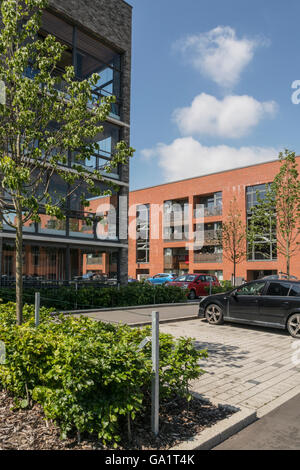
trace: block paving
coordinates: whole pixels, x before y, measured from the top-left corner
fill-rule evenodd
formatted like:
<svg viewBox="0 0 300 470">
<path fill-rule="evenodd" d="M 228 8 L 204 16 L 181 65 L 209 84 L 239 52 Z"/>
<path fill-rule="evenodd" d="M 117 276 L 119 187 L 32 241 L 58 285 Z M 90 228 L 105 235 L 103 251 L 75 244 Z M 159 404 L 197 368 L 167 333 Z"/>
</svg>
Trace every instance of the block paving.
<svg viewBox="0 0 300 470">
<path fill-rule="evenodd" d="M 169 333 L 177 337 L 188 336 L 195 338 L 194 344 L 199 349 L 208 349 L 208 359 L 201 361 L 200 365 L 207 372 L 199 379 L 192 382 L 192 390 L 207 398 L 238 406 L 244 406 L 256 409 L 259 418 L 291 398 L 300 392 L 300 340 L 293 339 L 286 331 L 226 323 L 224 325 L 216 326 L 209 325 L 206 321 L 196 319 L 179 323 L 165 324 L 160 327 L 162 332 Z"/>
</svg>

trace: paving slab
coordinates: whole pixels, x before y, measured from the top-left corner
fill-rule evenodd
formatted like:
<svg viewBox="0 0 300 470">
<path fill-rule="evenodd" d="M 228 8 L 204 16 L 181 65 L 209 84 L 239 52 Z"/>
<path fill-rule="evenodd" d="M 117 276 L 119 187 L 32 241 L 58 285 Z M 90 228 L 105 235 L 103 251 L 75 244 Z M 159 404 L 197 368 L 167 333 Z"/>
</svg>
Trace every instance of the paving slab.
<svg viewBox="0 0 300 470">
<path fill-rule="evenodd" d="M 298 395 L 255 422 L 214 448 L 214 450 L 300 450 L 300 393 Z"/>
<path fill-rule="evenodd" d="M 286 331 L 227 323 L 218 326 L 210 325 L 206 321 L 197 319 L 179 323 L 163 324 L 160 329 L 163 332 L 170 333 L 176 337 L 183 336 L 193 337 L 195 346 L 199 349 L 208 349 L 208 359 L 200 361 L 200 365 L 207 373 L 191 383 L 192 390 L 198 393 L 204 398 L 224 401 L 233 405 L 250 407 L 256 410 L 259 418 L 293 397 L 300 393 L 300 380 L 299 365 L 294 363 L 296 350 L 300 349 L 300 340 L 295 340 Z"/>
</svg>

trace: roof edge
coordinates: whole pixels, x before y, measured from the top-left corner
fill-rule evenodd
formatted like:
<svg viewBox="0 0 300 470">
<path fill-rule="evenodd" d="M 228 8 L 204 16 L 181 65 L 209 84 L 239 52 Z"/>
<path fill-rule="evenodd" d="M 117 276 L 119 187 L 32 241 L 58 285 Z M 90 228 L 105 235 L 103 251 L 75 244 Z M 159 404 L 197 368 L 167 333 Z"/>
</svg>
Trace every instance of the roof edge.
<svg viewBox="0 0 300 470">
<path fill-rule="evenodd" d="M 219 171 L 215 172 L 188 178 L 181 179 L 163 183 L 151 186 L 140 188 L 141 189 L 130 190 L 130 193 L 146 190 L 154 188 L 182 182 L 187 181 L 189 181 L 197 179 L 215 175 L 236 171 L 242 170 L 248 168 L 264 165 L 271 164 L 278 162 L 279 163 L 280 162 L 278 158 L 277 159 L 268 161 L 240 167 L 228 169 L 228 170 Z M 296 155 L 296 159 L 300 159 L 300 155 Z"/>
</svg>

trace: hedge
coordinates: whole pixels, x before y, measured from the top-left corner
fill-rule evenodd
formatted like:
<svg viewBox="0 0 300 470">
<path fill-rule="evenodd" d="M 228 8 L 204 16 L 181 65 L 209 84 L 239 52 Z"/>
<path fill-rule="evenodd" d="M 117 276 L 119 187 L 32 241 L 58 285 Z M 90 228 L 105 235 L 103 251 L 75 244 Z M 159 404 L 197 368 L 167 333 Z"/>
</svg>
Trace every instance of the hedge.
<svg viewBox="0 0 300 470">
<path fill-rule="evenodd" d="M 24 289 L 23 297 L 25 302 L 30 303 L 34 303 L 34 295 L 37 290 L 41 293 L 41 305 L 47 307 L 63 310 L 74 309 L 104 308 L 125 307 L 129 306 L 148 305 L 168 303 L 179 303 L 187 301 L 187 291 L 179 287 L 151 286 L 153 285 L 140 283 L 140 284 L 117 287 L 84 287 L 77 290 L 73 287 L 61 287 L 52 289 L 46 288 L 40 289 Z M 4 302 L 15 301 L 15 290 L 8 288 L 0 288 L 0 297 Z"/>
<path fill-rule="evenodd" d="M 227 292 L 233 289 L 233 285 L 232 285 L 231 281 L 220 281 L 220 286 L 212 286 L 211 291 L 211 295 L 220 293 Z M 210 287 L 208 286 L 209 287 L 205 287 L 205 289 L 208 295 L 210 294 Z"/>
<path fill-rule="evenodd" d="M 15 314 L 15 304 L 11 303 L 0 307 L 0 340 L 6 344 L 6 363 L 0 366 L 0 385 L 15 397 L 17 406 L 28 407 L 35 401 L 42 405 L 46 418 L 54 421 L 61 427 L 62 438 L 71 432 L 95 434 L 104 445 L 117 447 L 127 426 L 128 420 L 133 420 L 151 406 L 151 344 L 139 351 L 138 346 L 145 337 L 150 335 L 150 329 L 132 329 L 127 326 L 120 326 L 96 322 L 84 317 L 61 316 L 54 320 L 44 308 L 40 326 L 34 327 L 34 307 L 26 305 L 25 310 L 26 323 L 21 326 L 16 326 L 13 321 Z M 175 396 L 189 397 L 188 388 L 190 381 L 199 377 L 203 372 L 198 364 L 200 359 L 207 357 L 206 351 L 198 351 L 193 345 L 192 338 L 181 338 L 177 340 L 166 334 L 160 334 L 160 399 L 172 400 Z"/>
</svg>

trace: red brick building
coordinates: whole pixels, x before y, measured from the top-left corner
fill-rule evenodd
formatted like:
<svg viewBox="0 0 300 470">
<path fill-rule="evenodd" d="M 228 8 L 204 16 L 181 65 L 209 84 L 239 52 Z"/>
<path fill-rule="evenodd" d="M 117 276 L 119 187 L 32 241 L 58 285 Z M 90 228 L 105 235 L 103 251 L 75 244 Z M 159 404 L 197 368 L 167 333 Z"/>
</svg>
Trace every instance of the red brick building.
<svg viewBox="0 0 300 470">
<path fill-rule="evenodd" d="M 227 217 L 231 202 L 235 197 L 244 222 L 247 223 L 247 214 L 256 201 L 257 191 L 263 195 L 267 184 L 272 182 L 280 167 L 280 162 L 275 161 L 164 184 L 130 192 L 129 204 L 129 276 L 136 278 L 146 277 L 165 272 L 190 273 L 216 273 L 220 279 L 231 280 L 234 266 L 223 255 L 223 250 L 217 235 Z M 246 280 L 252 280 L 262 276 L 285 271 L 285 259 L 277 253 L 276 240 L 272 240 L 257 251 L 255 246 L 247 258 L 237 266 L 237 277 Z M 193 233 L 201 229 L 205 231 L 201 249 L 197 247 L 197 242 L 190 244 L 187 250 L 187 243 Z M 300 252 L 291 259 L 291 273 L 300 278 Z M 137 241 L 131 235 L 137 227 L 142 236 Z M 182 217 L 176 220 L 174 207 L 181 211 Z M 204 217 L 202 212 L 200 213 L 198 207 L 204 207 Z M 300 157 L 296 157 L 299 165 Z"/>
</svg>

